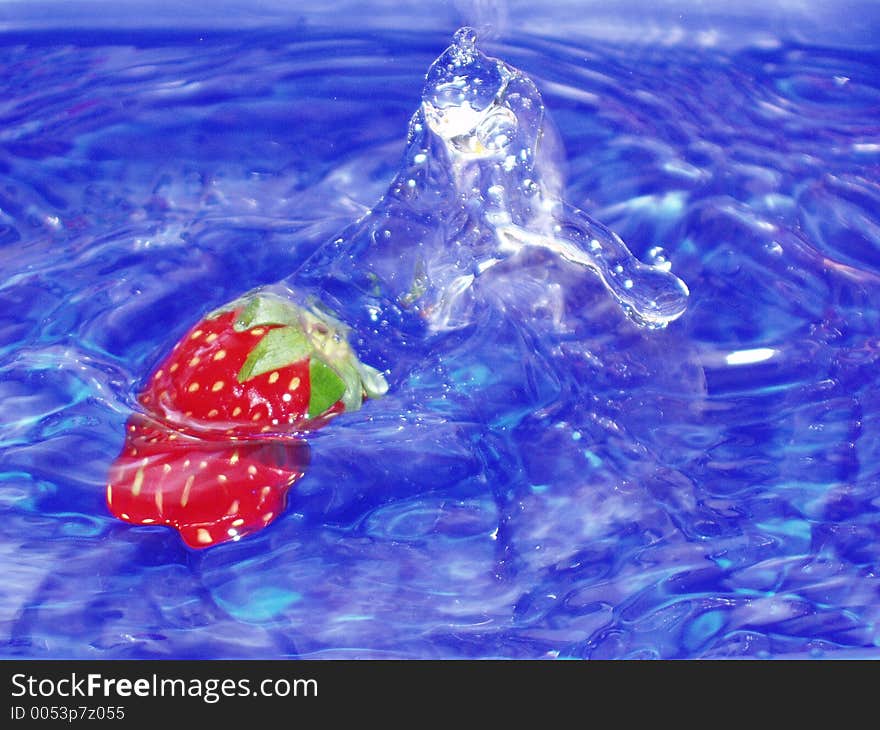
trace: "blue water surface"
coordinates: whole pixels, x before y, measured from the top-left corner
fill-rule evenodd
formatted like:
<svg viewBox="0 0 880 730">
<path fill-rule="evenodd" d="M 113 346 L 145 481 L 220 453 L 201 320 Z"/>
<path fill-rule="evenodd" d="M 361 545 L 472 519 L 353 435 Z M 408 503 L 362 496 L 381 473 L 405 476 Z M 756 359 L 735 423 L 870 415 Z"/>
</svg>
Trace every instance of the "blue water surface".
<svg viewBox="0 0 880 730">
<path fill-rule="evenodd" d="M 141 379 L 202 314 L 252 288 L 284 277 L 380 198 L 397 169 L 425 71 L 456 27 L 332 29 L 305 21 L 288 30 L 8 30 L 0 35 L 0 555 L 0 657 L 59 658 L 667 658 L 880 656 L 880 371 L 880 52 L 863 44 L 760 33 L 741 44 L 722 43 L 724 32 L 632 38 L 566 37 L 563 26 L 514 24 L 484 45 L 535 80 L 564 145 L 567 199 L 619 232 L 638 258 L 665 257 L 691 290 L 687 313 L 664 330 L 645 330 L 624 316 L 595 278 L 558 295 L 568 327 L 552 337 L 512 316 L 487 320 L 413 367 L 395 393 L 335 422 L 313 439 L 311 469 L 292 490 L 286 514 L 258 535 L 202 551 L 188 550 L 171 528 L 125 525 L 107 513 L 103 488 Z"/>
</svg>

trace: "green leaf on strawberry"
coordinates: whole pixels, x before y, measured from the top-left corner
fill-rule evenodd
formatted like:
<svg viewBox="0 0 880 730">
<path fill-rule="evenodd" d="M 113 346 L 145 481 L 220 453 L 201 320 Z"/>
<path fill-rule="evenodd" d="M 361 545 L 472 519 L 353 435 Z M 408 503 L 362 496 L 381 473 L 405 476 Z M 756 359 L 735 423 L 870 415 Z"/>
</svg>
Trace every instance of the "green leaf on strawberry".
<svg viewBox="0 0 880 730">
<path fill-rule="evenodd" d="M 251 351 L 237 376 L 238 380 L 242 383 L 258 375 L 269 372 L 306 358 L 312 354 L 313 348 L 310 342 L 303 332 L 293 327 L 281 327 L 269 331 Z"/>
<path fill-rule="evenodd" d="M 319 359 L 312 359 L 309 365 L 309 369 L 311 390 L 308 413 L 309 418 L 314 418 L 323 413 L 342 398 L 347 410 L 353 410 L 360 407 L 360 403 L 355 404 L 356 399 L 352 397 L 352 384 L 344 381 L 335 370 Z"/>
<path fill-rule="evenodd" d="M 301 310 L 279 296 L 271 295 L 257 295 L 246 299 L 247 303 L 237 316 L 234 326 L 235 330 L 241 332 L 258 326 L 275 324 L 280 325 L 293 325 L 298 324 Z"/>
<path fill-rule="evenodd" d="M 255 376 L 281 368 L 304 359 L 309 359 L 311 392 L 308 413 L 310 418 L 315 418 L 340 400 L 346 412 L 360 409 L 364 397 L 374 397 L 384 392 L 376 376 L 384 383 L 384 378 L 374 369 L 365 371 L 348 344 L 346 337 L 347 328 L 327 314 L 297 307 L 286 300 L 270 295 L 254 296 L 237 316 L 234 328 L 238 331 L 245 331 L 261 326 L 276 325 L 251 352 L 238 374 L 238 382 L 245 382 Z M 364 383 L 363 371 L 367 373 L 369 388 Z"/>
<path fill-rule="evenodd" d="M 388 383 L 382 374 L 376 369 L 368 365 L 361 363 L 357 363 L 357 367 L 362 385 L 366 396 L 371 399 L 376 399 L 380 398 L 386 394 L 388 390 Z"/>
</svg>

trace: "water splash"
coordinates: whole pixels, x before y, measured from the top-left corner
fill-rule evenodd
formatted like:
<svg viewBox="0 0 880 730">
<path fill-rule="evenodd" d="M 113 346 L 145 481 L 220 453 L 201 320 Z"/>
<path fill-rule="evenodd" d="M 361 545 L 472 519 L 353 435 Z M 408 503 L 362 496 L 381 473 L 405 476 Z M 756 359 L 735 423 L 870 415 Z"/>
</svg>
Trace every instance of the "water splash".
<svg viewBox="0 0 880 730">
<path fill-rule="evenodd" d="M 554 324 L 562 323 L 560 284 L 546 280 L 551 268 L 593 269 L 627 314 L 642 326 L 660 328 L 683 313 L 688 290 L 667 267 L 639 263 L 616 235 L 560 199 L 558 168 L 539 152 L 544 136 L 544 105 L 534 84 L 518 70 L 477 50 L 475 31 L 462 27 L 449 48 L 428 69 L 419 110 L 412 119 L 404 168 L 378 206 L 293 275 L 288 293 L 313 309 L 309 313 L 267 296 L 250 297 L 248 305 L 233 302 L 224 315 L 210 315 L 183 338 L 145 386 L 138 400 L 151 418 L 142 423 L 129 419 L 124 447 L 110 471 L 106 495 L 108 508 L 121 519 L 139 525 L 168 524 L 178 529 L 189 546 L 202 547 L 237 539 L 270 524 L 282 511 L 287 489 L 304 475 L 304 462 L 297 450 L 292 469 L 277 453 L 263 454 L 263 442 L 309 430 L 341 412 L 357 410 L 364 395 L 385 395 L 386 379 L 371 366 L 369 379 L 362 379 L 348 340 L 350 324 L 362 339 L 377 343 L 383 367 L 393 367 L 399 384 L 432 353 L 432 334 L 465 328 L 484 312 L 507 314 L 512 305 L 516 341 L 528 339 L 537 310 L 547 308 L 543 288 L 556 292 Z M 313 349 L 306 319 L 321 324 L 321 341 L 334 347 Z M 510 387 L 535 380 L 516 367 L 501 380 Z M 533 261 L 518 267 L 534 248 L 549 253 L 553 259 L 536 268 Z M 381 333 L 371 325 L 391 312 L 399 325 Z M 307 415 L 298 410 L 290 391 L 303 395 L 311 391 Z M 499 415 L 512 424 L 533 408 Z M 407 339 L 415 324 L 428 337 L 413 337 L 415 349 Z M 541 361 L 538 349 L 515 360 Z M 314 316 L 328 307 L 343 319 Z M 249 410 L 265 400 L 267 410 Z M 561 272 L 567 289 L 571 271 Z M 258 455 L 244 457 L 245 445 Z M 261 358 L 271 363 L 254 370 Z M 213 382 L 210 394 L 201 386 Z"/>
<path fill-rule="evenodd" d="M 309 288 L 353 323 L 405 319 L 408 312 L 415 313 L 429 332 L 451 331 L 471 324 L 476 310 L 493 298 L 515 296 L 516 280 L 495 272 L 497 265 L 523 256 L 533 249 L 542 249 L 567 268 L 593 271 L 633 322 L 648 328 L 662 328 L 684 313 L 689 290 L 671 271 L 667 261 L 655 266 L 638 261 L 614 232 L 562 199 L 559 167 L 543 147 L 552 145 L 552 133 L 545 119 L 545 106 L 535 84 L 519 70 L 479 51 L 474 30 L 464 27 L 456 33 L 453 44 L 428 68 L 420 106 L 410 121 L 407 145 L 401 169 L 378 204 L 363 218 L 323 248 L 285 283 L 294 293 Z"/>
</svg>

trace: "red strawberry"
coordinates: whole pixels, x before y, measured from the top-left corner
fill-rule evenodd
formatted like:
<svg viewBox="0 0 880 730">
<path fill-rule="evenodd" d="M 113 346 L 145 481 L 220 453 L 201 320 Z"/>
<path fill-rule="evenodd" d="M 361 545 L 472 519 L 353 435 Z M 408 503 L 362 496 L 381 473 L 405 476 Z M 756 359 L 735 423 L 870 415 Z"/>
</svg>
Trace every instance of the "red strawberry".
<svg viewBox="0 0 880 730">
<path fill-rule="evenodd" d="M 143 415 L 135 414 L 127 421 L 125 445 L 111 468 L 107 488 L 107 503 L 114 515 L 130 523 L 168 525 L 177 529 L 188 546 L 202 548 L 240 538 L 265 527 L 283 511 L 288 488 L 303 475 L 308 459 L 308 446 L 299 439 L 289 438 L 284 441 L 257 441 L 232 444 L 195 438 L 178 432 Z"/>
<path fill-rule="evenodd" d="M 308 454 L 307 445 L 290 434 L 320 427 L 338 413 L 359 409 L 365 397 L 379 397 L 388 389 L 384 379 L 376 370 L 359 362 L 347 341 L 345 328 L 330 317 L 296 306 L 281 297 L 260 292 L 246 297 L 205 318 L 186 334 L 149 380 L 138 398 L 150 415 L 135 414 L 128 420 L 124 449 L 110 469 L 106 499 L 112 513 L 124 520 L 139 524 L 164 524 L 177 528 L 186 544 L 198 548 L 232 540 L 264 527 L 283 511 L 287 489 L 302 476 Z"/>
<path fill-rule="evenodd" d="M 344 326 L 328 317 L 303 309 L 275 295 L 256 294 L 233 303 L 230 308 L 214 313 L 192 328 L 155 372 L 140 396 L 140 401 L 152 414 L 180 428 L 214 438 L 222 434 L 235 439 L 269 433 L 286 433 L 317 428 L 339 413 L 359 409 L 365 397 L 380 397 L 388 388 L 379 372 L 359 362 L 345 338 Z"/>
</svg>

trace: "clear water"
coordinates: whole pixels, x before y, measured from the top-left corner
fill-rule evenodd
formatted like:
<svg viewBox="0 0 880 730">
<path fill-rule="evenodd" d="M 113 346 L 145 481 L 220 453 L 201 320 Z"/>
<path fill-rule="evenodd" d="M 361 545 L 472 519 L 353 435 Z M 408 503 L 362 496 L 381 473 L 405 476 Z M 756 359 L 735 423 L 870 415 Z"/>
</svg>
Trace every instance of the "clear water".
<svg viewBox="0 0 880 730">
<path fill-rule="evenodd" d="M 405 365 L 394 392 L 314 436 L 310 470 L 294 489 L 285 516 L 248 539 L 201 551 L 186 549 L 173 529 L 124 525 L 106 512 L 104 482 L 141 380 L 183 332 L 204 313 L 254 287 L 283 278 L 378 200 L 399 168 L 408 120 L 419 102 L 424 70 L 449 42 L 450 30 L 326 32 L 304 28 L 292 33 L 37 33 L 0 36 L 0 261 L 0 449 L 0 656 L 49 658 L 333 657 L 654 657 L 877 656 L 880 438 L 877 364 L 880 359 L 880 54 L 870 49 L 773 39 L 740 46 L 563 39 L 549 30 L 513 31 L 485 48 L 527 73 L 539 88 L 564 146 L 565 198 L 617 232 L 642 261 L 665 257 L 690 289 L 687 312 L 664 330 L 638 328 L 589 272 L 560 288 L 525 289 Z M 510 281 L 529 281 L 530 269 L 509 267 Z"/>
</svg>

